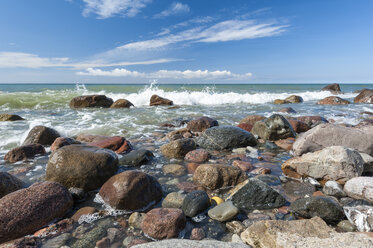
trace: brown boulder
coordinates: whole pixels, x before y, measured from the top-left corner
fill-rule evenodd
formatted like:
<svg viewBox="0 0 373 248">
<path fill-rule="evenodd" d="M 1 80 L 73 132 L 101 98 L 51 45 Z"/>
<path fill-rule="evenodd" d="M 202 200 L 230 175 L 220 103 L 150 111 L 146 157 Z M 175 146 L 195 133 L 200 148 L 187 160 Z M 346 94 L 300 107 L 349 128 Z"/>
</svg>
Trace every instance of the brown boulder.
<svg viewBox="0 0 373 248">
<path fill-rule="evenodd" d="M 11 163 L 14 163 L 18 161 L 30 159 L 34 158 L 37 155 L 42 155 L 46 153 L 46 152 L 43 146 L 39 144 L 29 144 L 31 145 L 26 145 L 18 147 L 15 148 L 11 150 L 6 154 L 5 153 L 4 160 L 5 160 Z"/>
<path fill-rule="evenodd" d="M 310 128 L 310 126 L 305 123 L 305 122 L 297 120 L 288 120 L 290 124 L 296 133 L 300 133 L 308 131 Z"/>
<path fill-rule="evenodd" d="M 274 102 L 274 104 L 282 104 L 295 103 L 299 103 L 303 102 L 303 101 L 302 97 L 296 95 L 292 95 L 288 97 L 283 100 L 279 99 L 276 99 Z"/>
<path fill-rule="evenodd" d="M 317 104 L 324 105 L 346 105 L 351 103 L 349 101 L 336 96 L 329 96 L 317 102 Z"/>
<path fill-rule="evenodd" d="M 50 148 L 51 152 L 52 152 L 64 146 L 75 144 L 80 144 L 80 142 L 75 140 L 71 138 L 65 137 L 58 137 L 53 143 Z"/>
<path fill-rule="evenodd" d="M 14 176 L 6 172 L 0 172 L 0 198 L 8 194 L 23 188 L 24 183 L 21 180 Z"/>
<path fill-rule="evenodd" d="M 40 183 L 36 183 L 28 188 L 19 190 L 9 194 L 0 199 L 0 209 L 5 210 L 0 212 L 0 243 L 1 243 L 33 233 L 54 220 L 62 217 L 70 210 L 73 205 L 72 197 L 66 188 L 60 184 L 55 182 L 44 182 Z"/>
<path fill-rule="evenodd" d="M 161 146 L 160 148 L 161 152 L 165 157 L 170 158 L 177 158 L 182 159 L 189 152 L 196 149 L 196 144 L 194 140 L 192 139 L 186 138 L 188 139 L 182 138 L 184 139 L 178 139 L 167 144 Z"/>
<path fill-rule="evenodd" d="M 110 107 L 111 108 L 131 108 L 129 107 L 134 106 L 131 102 L 125 99 L 119 99 L 115 101 Z"/>
<path fill-rule="evenodd" d="M 247 179 L 247 175 L 240 169 L 235 167 L 219 164 L 203 164 L 198 166 L 193 175 L 193 180 L 197 185 L 213 190 L 223 187 L 236 185 L 241 182 L 245 181 Z"/>
<path fill-rule="evenodd" d="M 148 105 L 152 106 L 167 105 L 173 105 L 173 101 L 169 100 L 170 99 L 163 98 L 157 95 L 152 95 L 150 99 L 150 104 Z"/>
<path fill-rule="evenodd" d="M 60 134 L 55 130 L 51 128 L 43 126 L 36 126 L 30 130 L 27 137 L 23 143 L 23 145 L 36 144 L 46 145 L 50 145 L 54 142 L 56 138 L 60 137 Z"/>
<path fill-rule="evenodd" d="M 157 202 L 161 200 L 162 196 L 162 189 L 160 185 L 157 180 L 153 177 L 143 172 L 137 171 L 127 171 L 116 175 L 110 178 L 102 187 L 99 193 L 103 200 L 112 207 L 116 209 L 129 210 L 137 210 L 146 207 L 153 202 Z"/>
<path fill-rule="evenodd" d="M 198 149 L 196 150 L 195 150 L 188 152 L 185 156 L 184 160 L 189 161 L 187 162 L 201 163 L 205 162 L 209 160 L 210 155 L 206 150 L 202 149 Z"/>
<path fill-rule="evenodd" d="M 79 96 L 72 99 L 69 104 L 70 108 L 90 108 L 94 107 L 98 108 L 102 107 L 103 108 L 109 108 L 113 103 L 113 99 L 109 98 L 104 95 L 87 95 L 85 96 Z"/>
<path fill-rule="evenodd" d="M 354 99 L 354 103 L 373 103 L 373 90 L 369 89 L 363 89 Z"/>
<path fill-rule="evenodd" d="M 186 217 L 181 209 L 171 208 L 157 208 L 153 209 L 146 214 L 142 223 L 142 228 L 143 232 L 153 238 L 158 239 L 163 239 L 168 238 L 166 239 L 177 237 L 180 231 L 183 230 L 186 224 Z"/>
<path fill-rule="evenodd" d="M 0 114 L 0 121 L 13 121 L 24 120 L 23 118 L 17 115 L 11 114 Z"/>
<path fill-rule="evenodd" d="M 246 117 L 239 122 L 239 124 L 244 124 L 242 123 L 253 125 L 258 121 L 260 121 L 264 119 L 265 119 L 265 117 L 260 115 L 250 115 Z"/>
<path fill-rule="evenodd" d="M 132 150 L 132 147 L 129 141 L 128 141 L 123 137 L 118 136 L 115 136 L 105 139 L 89 143 L 86 145 L 92 146 L 108 149 L 113 151 L 119 154 L 120 153 L 126 153 Z"/>
<path fill-rule="evenodd" d="M 323 91 L 329 91 L 336 94 L 341 93 L 341 89 L 339 84 L 335 83 L 331 84 L 330 84 L 321 89 Z"/>
<path fill-rule="evenodd" d="M 202 132 L 205 130 L 214 126 L 218 126 L 219 125 L 217 121 L 211 118 L 207 117 L 202 117 L 195 119 L 188 122 L 187 127 L 190 130 L 194 132 Z"/>
<path fill-rule="evenodd" d="M 248 132 L 251 132 L 251 130 L 253 126 L 253 125 L 246 123 L 241 123 L 236 126 Z"/>
</svg>

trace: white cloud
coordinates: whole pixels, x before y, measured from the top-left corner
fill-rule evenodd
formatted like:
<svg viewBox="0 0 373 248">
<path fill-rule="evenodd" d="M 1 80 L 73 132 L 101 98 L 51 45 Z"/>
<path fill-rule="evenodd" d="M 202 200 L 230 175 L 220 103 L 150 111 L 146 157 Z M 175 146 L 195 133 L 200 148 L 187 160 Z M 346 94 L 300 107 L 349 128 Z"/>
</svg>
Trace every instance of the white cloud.
<svg viewBox="0 0 373 248">
<path fill-rule="evenodd" d="M 155 15 L 154 18 L 162 18 L 167 17 L 172 15 L 176 15 L 186 13 L 188 13 L 190 10 L 189 6 L 186 4 L 185 4 L 178 2 L 173 2 L 170 7 L 162 12 Z"/>
<path fill-rule="evenodd" d="M 137 15 L 141 10 L 141 9 L 145 8 L 147 4 L 153 0 L 82 0 L 86 4 L 82 15 L 87 16 L 91 14 L 91 13 L 96 14 L 98 18 L 103 19 L 111 17 L 120 14 L 121 16 L 132 17 Z"/>
<path fill-rule="evenodd" d="M 278 35 L 284 32 L 288 26 L 279 24 L 276 22 L 259 23 L 253 20 L 229 20 L 217 23 L 209 27 L 201 26 L 189 29 L 173 34 L 165 33 L 165 35 L 153 39 L 129 43 L 119 47 L 115 50 L 144 50 L 160 48 L 170 45 L 182 42 L 222 42 L 236 40 L 253 39 Z"/>
<path fill-rule="evenodd" d="M 183 71 L 175 70 L 160 70 L 155 72 L 147 73 L 140 72 L 136 71 L 130 71 L 126 69 L 122 68 L 118 68 L 111 70 L 106 71 L 99 69 L 89 68 L 81 72 L 77 72 L 78 75 L 91 76 L 99 76 L 122 77 L 133 77 L 137 78 L 158 79 L 202 79 L 206 80 L 217 79 L 228 79 L 233 80 L 250 78 L 252 75 L 251 73 L 241 74 L 236 74 L 231 72 L 227 70 L 218 70 L 214 71 L 202 70 L 194 70 L 196 71 L 188 70 Z"/>
<path fill-rule="evenodd" d="M 171 59 L 161 59 L 142 61 L 134 61 L 111 63 L 107 63 L 103 61 L 91 61 L 71 62 L 69 58 L 65 57 L 60 57 L 44 58 L 34 54 L 17 52 L 0 52 L 0 68 L 34 68 L 57 67 L 65 67 L 77 69 L 82 69 L 94 67 L 110 67 L 117 66 L 140 65 L 145 65 L 165 63 L 171 62 L 177 60 Z"/>
</svg>

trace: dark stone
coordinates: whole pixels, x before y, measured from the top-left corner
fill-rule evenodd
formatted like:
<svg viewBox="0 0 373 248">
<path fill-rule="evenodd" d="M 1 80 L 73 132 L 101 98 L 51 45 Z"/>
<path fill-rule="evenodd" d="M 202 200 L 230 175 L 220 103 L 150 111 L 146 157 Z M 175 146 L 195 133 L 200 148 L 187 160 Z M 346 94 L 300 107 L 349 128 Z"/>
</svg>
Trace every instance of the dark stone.
<svg viewBox="0 0 373 248">
<path fill-rule="evenodd" d="M 167 105 L 173 105 L 173 101 L 169 100 L 170 99 L 163 98 L 157 95 L 152 95 L 150 99 L 150 104 L 148 105 L 152 106 Z"/>
<path fill-rule="evenodd" d="M 11 150 L 6 154 L 5 153 L 4 160 L 5 160 L 11 163 L 15 163 L 15 162 L 34 158 L 37 155 L 42 155 L 46 154 L 46 152 L 43 146 L 39 144 L 31 144 L 29 145 L 25 145 L 18 147 L 15 148 Z"/>
<path fill-rule="evenodd" d="M 275 114 L 271 116 L 270 117 L 258 122 L 256 122 L 252 129 L 252 134 L 257 135 L 261 138 L 265 140 L 270 140 L 275 141 L 281 139 L 285 139 L 291 137 L 295 138 L 296 134 L 293 129 L 291 125 L 282 115 Z"/>
<path fill-rule="evenodd" d="M 206 192 L 201 190 L 196 190 L 198 191 L 194 191 L 187 194 L 183 201 L 182 209 L 186 216 L 191 217 L 193 217 L 206 210 L 211 206 L 209 197 Z"/>
<path fill-rule="evenodd" d="M 195 119 L 188 122 L 187 127 L 189 129 L 194 132 L 202 132 L 209 128 L 213 127 L 214 126 L 219 126 L 218 121 L 208 117 L 201 117 L 196 119 Z"/>
<path fill-rule="evenodd" d="M 0 114 L 0 121 L 13 121 L 24 120 L 23 118 L 17 115 L 11 114 Z"/>
<path fill-rule="evenodd" d="M 0 198 L 8 194 L 23 188 L 24 184 L 21 180 L 14 176 L 6 172 L 0 172 Z"/>
<path fill-rule="evenodd" d="M 320 116 L 299 116 L 301 117 L 297 117 L 296 120 L 301 121 L 307 124 L 308 126 L 313 127 L 314 127 L 320 124 L 327 123 L 329 122 L 324 118 Z"/>
<path fill-rule="evenodd" d="M 329 91 L 333 93 L 341 93 L 341 89 L 339 84 L 335 83 L 331 84 L 330 84 L 326 86 L 321 89 L 323 91 Z"/>
<path fill-rule="evenodd" d="M 57 131 L 51 128 L 43 126 L 36 126 L 30 130 L 27 137 L 23 143 L 23 145 L 36 144 L 46 145 L 48 146 L 52 144 L 60 135 Z"/>
<path fill-rule="evenodd" d="M 354 99 L 354 103 L 373 103 L 373 90 L 369 89 L 363 89 Z"/>
<path fill-rule="evenodd" d="M 150 151 L 145 149 L 140 149 L 138 150 L 134 150 L 130 152 L 127 154 L 123 155 L 123 157 L 119 159 L 119 163 L 120 165 L 124 165 L 127 167 L 134 167 L 142 165 L 147 163 L 153 159 L 154 158 L 154 154 Z"/>
<path fill-rule="evenodd" d="M 93 107 L 98 108 L 102 107 L 103 108 L 109 108 L 113 103 L 113 99 L 109 98 L 104 95 L 87 95 L 85 96 L 79 96 L 72 99 L 69 104 L 70 108 L 91 108 Z"/>
<path fill-rule="evenodd" d="M 134 106 L 131 102 L 125 99 L 119 99 L 113 103 L 110 107 L 111 108 L 131 108 L 129 107 Z"/>
<path fill-rule="evenodd" d="M 216 126 L 218 127 L 213 127 L 206 130 L 201 135 L 197 140 L 198 145 L 202 148 L 214 150 L 234 149 L 235 148 L 250 146 L 257 146 L 257 141 L 251 133 L 244 130 L 240 128 L 232 126 Z"/>
<path fill-rule="evenodd" d="M 279 110 L 278 111 L 278 112 L 287 113 L 297 113 L 293 108 L 289 107 L 285 108 L 283 108 Z"/>
</svg>

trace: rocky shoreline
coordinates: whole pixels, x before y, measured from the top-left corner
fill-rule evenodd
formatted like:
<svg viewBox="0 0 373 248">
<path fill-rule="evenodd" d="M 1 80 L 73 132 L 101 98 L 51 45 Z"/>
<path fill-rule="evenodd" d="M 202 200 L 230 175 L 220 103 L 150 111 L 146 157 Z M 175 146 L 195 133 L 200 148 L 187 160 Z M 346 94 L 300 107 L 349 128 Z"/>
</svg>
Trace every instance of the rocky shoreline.
<svg viewBox="0 0 373 248">
<path fill-rule="evenodd" d="M 129 140 L 125 137 L 82 134 L 76 137 L 62 137 L 53 127 L 37 126 L 30 130 L 22 145 L 10 150 L 3 158 L 12 169 L 0 175 L 0 247 L 186 247 L 317 247 L 373 247 L 373 120 L 367 119 L 354 126 L 337 124 L 320 116 L 302 116 L 291 119 L 286 113 L 293 113 L 294 109 L 287 107 L 270 116 L 249 115 L 236 126 L 219 125 L 219 121 L 207 116 L 188 118 L 183 117 L 167 121 L 161 125 L 162 131 L 145 138 Z M 77 111 L 81 108 L 130 108 L 134 105 L 125 99 L 113 100 L 103 95 L 78 96 L 70 101 L 71 111 Z M 30 186 L 17 177 L 20 162 L 39 158 L 47 164 L 45 174 L 39 181 Z M 373 90 L 363 89 L 356 97 L 353 103 L 333 95 L 322 100 L 316 104 L 334 104 L 373 103 Z M 163 108 L 175 108 L 172 101 L 153 94 L 149 106 Z M 295 95 L 284 99 L 276 99 L 274 104 L 302 104 L 303 99 Z M 23 121 L 22 117 L 3 113 L 0 121 Z M 340 86 L 334 84 L 323 88 L 335 95 L 341 92 Z"/>
</svg>

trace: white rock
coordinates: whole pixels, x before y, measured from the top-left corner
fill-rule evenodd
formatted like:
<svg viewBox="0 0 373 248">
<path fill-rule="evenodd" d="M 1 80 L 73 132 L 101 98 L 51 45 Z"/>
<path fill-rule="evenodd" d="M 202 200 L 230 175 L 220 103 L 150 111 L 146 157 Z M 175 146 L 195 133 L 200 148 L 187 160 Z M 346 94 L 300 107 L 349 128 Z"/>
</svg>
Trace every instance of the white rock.
<svg viewBox="0 0 373 248">
<path fill-rule="evenodd" d="M 346 196 L 345 192 L 344 192 L 342 187 L 338 182 L 334 181 L 327 181 L 324 186 L 323 191 L 326 195 L 328 195 L 338 197 L 342 197 Z"/>
<path fill-rule="evenodd" d="M 346 206 L 343 208 L 346 216 L 351 223 L 355 224 L 359 232 L 368 232 L 373 231 L 373 206 L 361 205 L 359 206 L 352 207 Z"/>
<path fill-rule="evenodd" d="M 356 177 L 347 181 L 344 187 L 344 190 L 347 195 L 353 198 L 362 199 L 366 200 L 373 203 L 373 177 Z"/>
</svg>

